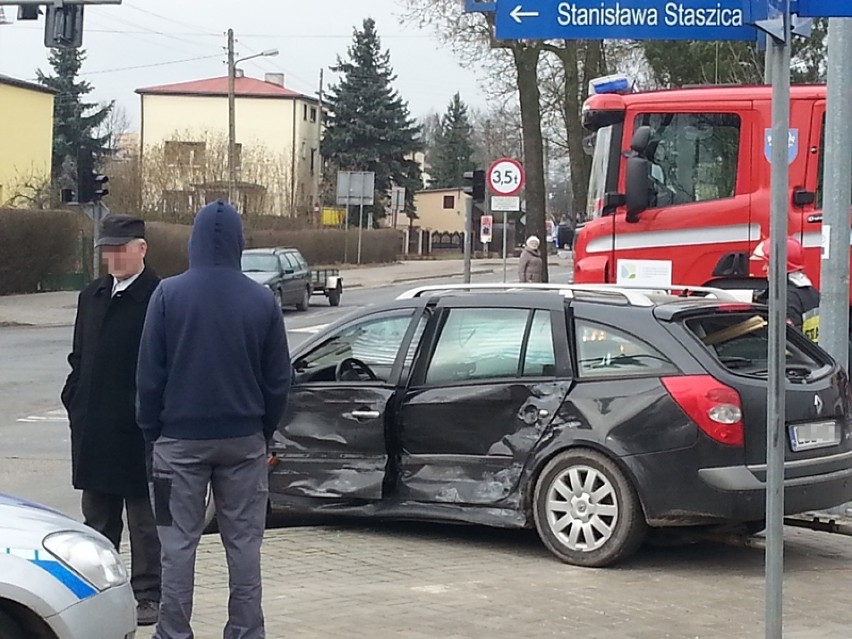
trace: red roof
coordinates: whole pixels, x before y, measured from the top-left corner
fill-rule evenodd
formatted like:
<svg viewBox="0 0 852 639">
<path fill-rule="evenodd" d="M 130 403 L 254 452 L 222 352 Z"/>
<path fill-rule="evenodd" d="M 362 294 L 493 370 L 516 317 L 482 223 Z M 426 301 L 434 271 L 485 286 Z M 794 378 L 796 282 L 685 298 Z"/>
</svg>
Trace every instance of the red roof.
<svg viewBox="0 0 852 639">
<path fill-rule="evenodd" d="M 217 96 L 228 97 L 228 76 L 137 89 L 135 93 L 144 94 L 206 96 Z M 300 93 L 273 83 L 247 77 L 236 77 L 235 82 L 235 95 L 245 97 L 282 98 L 308 97 Z"/>
</svg>

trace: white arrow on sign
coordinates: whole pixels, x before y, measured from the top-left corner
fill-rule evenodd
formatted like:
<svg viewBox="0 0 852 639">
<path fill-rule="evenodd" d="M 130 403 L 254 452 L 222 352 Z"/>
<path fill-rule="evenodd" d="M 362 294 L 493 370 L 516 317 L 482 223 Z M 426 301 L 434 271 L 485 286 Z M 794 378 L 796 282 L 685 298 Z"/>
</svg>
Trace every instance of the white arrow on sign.
<svg viewBox="0 0 852 639">
<path fill-rule="evenodd" d="M 522 5 L 517 5 L 509 14 L 518 24 L 522 24 L 522 18 L 531 17 L 537 17 L 540 15 L 538 11 L 523 11 Z"/>
</svg>

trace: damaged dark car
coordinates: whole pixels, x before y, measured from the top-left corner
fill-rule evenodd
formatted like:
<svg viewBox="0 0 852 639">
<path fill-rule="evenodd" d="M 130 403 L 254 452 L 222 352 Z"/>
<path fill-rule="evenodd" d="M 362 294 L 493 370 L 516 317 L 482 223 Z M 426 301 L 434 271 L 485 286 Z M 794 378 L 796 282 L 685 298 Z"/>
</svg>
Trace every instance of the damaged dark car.
<svg viewBox="0 0 852 639">
<path fill-rule="evenodd" d="M 386 306 L 368 308 L 322 331 L 293 352 L 294 383 L 287 415 L 274 438 L 271 452 L 278 458 L 269 478 L 272 507 L 290 512 L 456 521 L 502 527 L 535 528 L 546 547 L 564 562 L 585 566 L 603 567 L 630 556 L 654 528 L 688 527 L 761 529 L 765 515 L 767 346 L 766 307 L 716 298 L 678 297 L 603 287 L 474 285 L 420 288 Z M 787 338 L 786 514 L 828 507 L 852 500 L 852 431 L 847 374 L 822 350 L 790 326 Z"/>
</svg>

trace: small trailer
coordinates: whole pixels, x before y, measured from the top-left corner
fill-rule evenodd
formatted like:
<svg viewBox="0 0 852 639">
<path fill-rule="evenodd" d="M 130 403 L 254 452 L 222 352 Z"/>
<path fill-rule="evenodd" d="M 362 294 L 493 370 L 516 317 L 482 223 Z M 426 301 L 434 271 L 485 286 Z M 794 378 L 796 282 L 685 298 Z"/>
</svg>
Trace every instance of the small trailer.
<svg viewBox="0 0 852 639">
<path fill-rule="evenodd" d="M 311 274 L 311 289 L 313 294 L 322 294 L 327 296 L 330 306 L 339 306 L 343 290 L 343 280 L 340 274 L 340 270 L 336 268 L 326 268 L 324 269 L 312 269 Z"/>
</svg>

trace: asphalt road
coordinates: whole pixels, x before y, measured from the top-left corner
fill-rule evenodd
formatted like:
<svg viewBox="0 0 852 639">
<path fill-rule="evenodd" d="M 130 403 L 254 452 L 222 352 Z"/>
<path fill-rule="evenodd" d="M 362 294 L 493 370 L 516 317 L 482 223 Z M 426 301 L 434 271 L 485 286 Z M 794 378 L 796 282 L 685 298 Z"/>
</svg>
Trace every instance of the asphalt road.
<svg viewBox="0 0 852 639">
<path fill-rule="evenodd" d="M 67 418 L 58 397 L 68 371 L 66 359 L 72 338 L 72 326 L 55 328 L 0 327 L 0 491 L 32 499 L 79 518 L 79 494 L 70 486 L 70 437 Z M 445 278 L 391 285 L 384 287 L 345 290 L 340 306 L 332 309 L 323 297 L 315 296 L 307 312 L 287 311 L 284 316 L 291 347 L 297 345 L 325 326 L 364 306 L 386 302 L 412 287 L 433 283 L 445 283 L 452 280 Z M 473 282 L 502 282 L 502 270 L 493 273 L 473 275 Z M 553 281 L 567 281 L 567 269 L 565 265 L 551 266 Z"/>
</svg>

